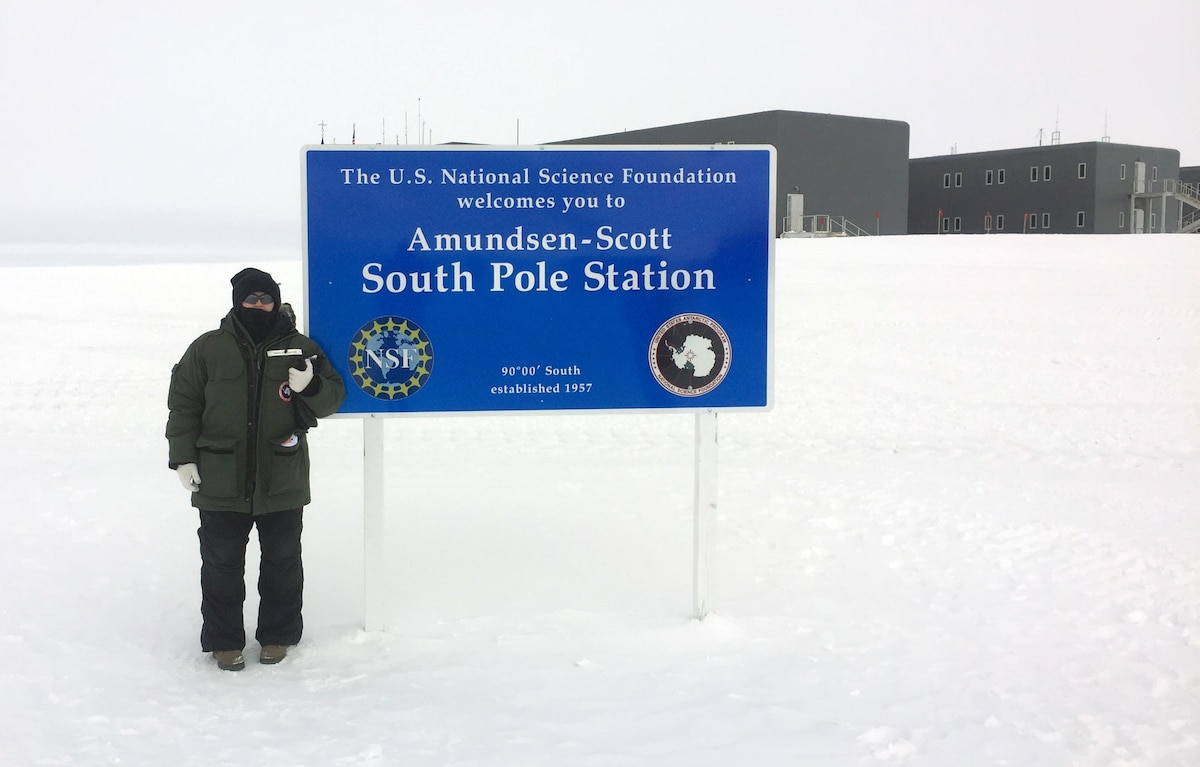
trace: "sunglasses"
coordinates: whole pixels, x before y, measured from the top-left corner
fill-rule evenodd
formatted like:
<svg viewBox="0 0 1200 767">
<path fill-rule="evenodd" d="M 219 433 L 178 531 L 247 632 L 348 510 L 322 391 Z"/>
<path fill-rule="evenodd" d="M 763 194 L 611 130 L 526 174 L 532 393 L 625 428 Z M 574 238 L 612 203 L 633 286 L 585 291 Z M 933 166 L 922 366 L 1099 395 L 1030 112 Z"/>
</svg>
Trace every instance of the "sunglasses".
<svg viewBox="0 0 1200 767">
<path fill-rule="evenodd" d="M 255 305 L 261 302 L 264 305 L 271 305 L 275 302 L 271 295 L 264 295 L 260 296 L 256 294 L 250 294 L 243 299 L 243 304 Z"/>
</svg>

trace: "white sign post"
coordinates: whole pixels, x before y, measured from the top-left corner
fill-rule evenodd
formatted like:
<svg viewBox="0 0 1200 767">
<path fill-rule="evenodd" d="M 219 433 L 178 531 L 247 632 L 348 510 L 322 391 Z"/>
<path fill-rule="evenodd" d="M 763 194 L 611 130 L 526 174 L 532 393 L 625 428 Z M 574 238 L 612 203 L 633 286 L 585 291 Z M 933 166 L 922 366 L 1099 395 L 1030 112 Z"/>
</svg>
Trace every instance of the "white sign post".
<svg viewBox="0 0 1200 767">
<path fill-rule="evenodd" d="M 693 617 L 700 621 L 707 615 L 710 604 L 713 568 L 714 564 L 718 489 L 718 439 L 716 411 L 696 412 L 695 421 L 694 512 Z"/>
<path fill-rule="evenodd" d="M 384 422 L 382 418 L 371 415 L 363 418 L 364 540 L 364 590 L 365 612 L 364 628 L 368 631 L 383 630 L 386 611 L 386 542 L 386 533 L 384 507 L 385 495 L 384 450 Z"/>
</svg>

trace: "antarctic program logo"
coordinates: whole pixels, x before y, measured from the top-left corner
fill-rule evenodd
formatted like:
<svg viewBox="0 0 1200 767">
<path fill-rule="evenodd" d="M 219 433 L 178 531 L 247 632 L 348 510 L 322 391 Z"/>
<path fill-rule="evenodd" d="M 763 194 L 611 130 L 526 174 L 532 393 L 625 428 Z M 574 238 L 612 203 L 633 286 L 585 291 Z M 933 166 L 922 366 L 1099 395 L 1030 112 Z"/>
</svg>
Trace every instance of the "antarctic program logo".
<svg viewBox="0 0 1200 767">
<path fill-rule="evenodd" d="M 348 357 L 350 373 L 355 382 L 364 392 L 378 399 L 397 400 L 411 396 L 427 383 L 433 367 L 433 347 L 426 333 L 413 321 L 402 317 L 384 316 L 368 322 L 357 331 L 350 345 Z"/>
<path fill-rule="evenodd" d="M 664 322 L 654 335 L 649 348 L 649 364 L 656 380 L 668 391 L 676 395 L 688 397 L 703 395 L 715 389 L 727 375 L 731 360 L 731 346 L 728 336 L 721 326 L 709 317 L 698 314 L 680 314 Z"/>
</svg>

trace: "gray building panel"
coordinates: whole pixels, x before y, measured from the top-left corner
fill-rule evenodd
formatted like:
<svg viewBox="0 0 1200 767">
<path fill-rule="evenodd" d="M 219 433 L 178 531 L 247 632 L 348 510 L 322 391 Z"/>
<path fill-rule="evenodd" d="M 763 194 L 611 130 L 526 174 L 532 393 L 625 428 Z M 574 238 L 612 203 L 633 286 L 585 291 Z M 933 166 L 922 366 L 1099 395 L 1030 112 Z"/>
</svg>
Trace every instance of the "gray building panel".
<svg viewBox="0 0 1200 767">
<path fill-rule="evenodd" d="M 788 193 L 803 193 L 805 213 L 845 218 L 872 234 L 903 234 L 907 232 L 909 181 L 909 125 L 899 121 L 777 110 L 568 140 L 556 143 L 569 144 L 661 145 L 766 144 L 776 147 L 777 167 L 776 235 L 783 232 Z"/>
<path fill-rule="evenodd" d="M 1139 209 L 1146 214 L 1145 225 L 1148 231 L 1159 232 L 1176 230 L 1182 203 L 1166 194 L 1180 178 L 1180 155 L 1178 150 L 1105 143 L 1096 144 L 1098 174 L 1096 194 L 1096 216 L 1104 225 L 1097 231 L 1112 232 L 1130 231 L 1132 213 Z M 1140 163 L 1145 169 L 1145 196 L 1129 199 L 1137 183 L 1137 171 Z"/>
</svg>

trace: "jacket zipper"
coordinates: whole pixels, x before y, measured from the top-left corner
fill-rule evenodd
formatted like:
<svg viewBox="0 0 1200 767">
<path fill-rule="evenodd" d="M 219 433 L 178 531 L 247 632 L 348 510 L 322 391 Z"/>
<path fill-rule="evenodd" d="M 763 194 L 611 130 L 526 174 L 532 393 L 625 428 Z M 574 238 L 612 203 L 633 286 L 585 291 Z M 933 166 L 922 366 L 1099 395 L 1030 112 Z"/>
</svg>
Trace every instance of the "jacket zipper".
<svg viewBox="0 0 1200 767">
<path fill-rule="evenodd" d="M 254 374 L 248 394 L 248 410 L 246 475 L 244 485 L 244 502 L 251 504 L 251 513 L 253 513 L 253 498 L 255 489 L 257 470 L 257 434 L 260 411 L 263 368 L 260 355 L 256 353 L 257 349 L 245 343 L 242 350 L 248 365 L 253 365 Z"/>
<path fill-rule="evenodd" d="M 240 341 L 244 357 L 248 364 L 252 364 L 254 369 L 254 378 L 248 393 L 247 468 L 244 489 L 244 502 L 251 504 L 250 513 L 254 513 L 253 504 L 257 475 L 258 431 L 262 417 L 263 378 L 265 374 L 264 361 L 268 348 L 286 337 L 291 337 L 286 333 L 263 341 L 261 346 L 252 346 L 249 342 Z"/>
</svg>

